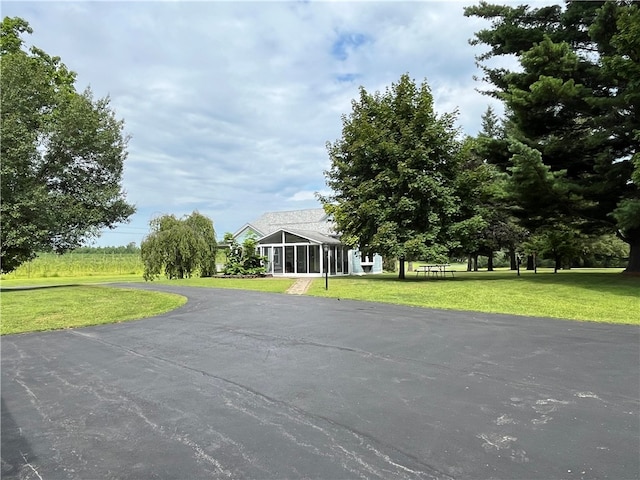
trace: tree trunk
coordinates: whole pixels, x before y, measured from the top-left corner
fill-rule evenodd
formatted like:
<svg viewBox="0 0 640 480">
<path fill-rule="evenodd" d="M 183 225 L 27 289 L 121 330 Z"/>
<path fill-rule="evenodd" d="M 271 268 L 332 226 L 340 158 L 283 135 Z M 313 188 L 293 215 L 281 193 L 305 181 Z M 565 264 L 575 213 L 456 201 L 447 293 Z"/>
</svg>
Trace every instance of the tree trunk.
<svg viewBox="0 0 640 480">
<path fill-rule="evenodd" d="M 632 230 L 624 239 L 630 246 L 630 248 L 628 264 L 624 272 L 627 273 L 640 274 L 640 228 Z"/>
<path fill-rule="evenodd" d="M 488 264 L 487 271 L 494 271 L 493 260 L 493 252 L 489 252 L 488 259 Z"/>
<path fill-rule="evenodd" d="M 405 259 L 404 257 L 400 257 L 399 260 L 399 279 L 404 280 L 405 278 Z"/>
<path fill-rule="evenodd" d="M 468 272 L 472 271 L 472 257 L 473 256 L 469 255 L 467 261 L 467 270 Z"/>
<path fill-rule="evenodd" d="M 555 256 L 555 262 L 554 273 L 557 273 L 560 268 L 561 270 L 561 256 L 557 254 Z"/>
<path fill-rule="evenodd" d="M 411 262 L 408 262 L 407 272 L 408 270 L 408 272 L 412 272 L 413 270 L 413 262 L 409 261 Z"/>
<path fill-rule="evenodd" d="M 526 270 L 534 270 L 535 268 L 535 260 L 533 255 L 528 255 L 527 258 L 527 263 Z"/>
<path fill-rule="evenodd" d="M 509 251 L 510 263 L 510 270 L 517 270 L 518 266 L 517 263 L 516 254 L 515 250 L 511 250 Z"/>
<path fill-rule="evenodd" d="M 478 254 L 474 254 L 473 257 L 473 271 L 476 272 L 478 271 L 478 259 L 479 255 Z"/>
</svg>

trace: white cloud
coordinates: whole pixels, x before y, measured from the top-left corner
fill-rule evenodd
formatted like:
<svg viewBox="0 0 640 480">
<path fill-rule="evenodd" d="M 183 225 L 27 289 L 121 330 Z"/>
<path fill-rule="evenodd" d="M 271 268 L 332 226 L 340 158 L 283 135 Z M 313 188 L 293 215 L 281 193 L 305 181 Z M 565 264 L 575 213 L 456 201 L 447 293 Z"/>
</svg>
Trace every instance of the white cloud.
<svg viewBox="0 0 640 480">
<path fill-rule="evenodd" d="M 331 191 L 327 190 L 312 191 L 308 190 L 301 190 L 303 191 L 298 191 L 293 194 L 288 200 L 293 202 L 308 201 L 312 201 L 317 199 L 317 195 L 329 195 Z"/>
<path fill-rule="evenodd" d="M 481 114 L 492 101 L 476 92 L 474 55 L 480 52 L 467 44 L 475 31 L 487 25 L 463 16 L 461 2 L 91 2 L 3 2 L 3 15 L 24 17 L 35 30 L 29 41 L 56 56 L 78 74 L 78 89 L 90 84 L 96 97 L 110 95 L 117 116 L 125 119 L 127 133 L 132 134 L 124 176 L 124 188 L 139 210 L 130 224 L 105 235 L 100 244 L 119 244 L 142 240 L 149 218 L 160 213 L 188 214 L 195 209 L 213 218 L 219 234 L 234 230 L 266 211 L 318 207 L 315 191 L 327 191 L 322 172 L 330 166 L 325 144 L 341 136 L 341 115 L 348 114 L 361 84 L 369 91 L 382 90 L 407 72 L 418 81 L 427 78 L 440 114 L 458 109 L 460 125 L 467 134 L 477 133 Z"/>
</svg>

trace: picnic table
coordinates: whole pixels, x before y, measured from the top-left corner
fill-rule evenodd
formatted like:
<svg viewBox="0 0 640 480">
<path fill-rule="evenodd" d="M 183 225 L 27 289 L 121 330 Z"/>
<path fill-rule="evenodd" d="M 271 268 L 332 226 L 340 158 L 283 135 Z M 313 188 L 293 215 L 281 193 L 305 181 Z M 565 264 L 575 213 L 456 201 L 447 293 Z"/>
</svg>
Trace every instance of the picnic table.
<svg viewBox="0 0 640 480">
<path fill-rule="evenodd" d="M 435 277 L 439 277 L 444 278 L 448 272 L 453 278 L 454 274 L 454 271 L 450 269 L 450 264 L 428 264 L 418 266 L 415 270 L 417 276 L 421 273 L 423 273 L 425 277 L 432 275 Z"/>
</svg>

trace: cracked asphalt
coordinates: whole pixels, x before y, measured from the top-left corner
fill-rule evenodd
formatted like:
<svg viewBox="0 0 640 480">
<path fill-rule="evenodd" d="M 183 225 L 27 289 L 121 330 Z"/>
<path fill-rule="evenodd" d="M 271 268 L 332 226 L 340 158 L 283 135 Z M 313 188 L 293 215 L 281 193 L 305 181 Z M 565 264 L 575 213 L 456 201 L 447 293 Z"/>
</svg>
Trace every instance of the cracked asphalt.
<svg viewBox="0 0 640 480">
<path fill-rule="evenodd" d="M 1 338 L 2 478 L 31 479 L 377 479 L 640 479 L 640 329 L 636 327 L 427 309 L 259 292 L 142 284 L 135 287 L 186 294 L 190 301 L 182 308 L 152 319 L 72 330 L 5 336 Z"/>
</svg>

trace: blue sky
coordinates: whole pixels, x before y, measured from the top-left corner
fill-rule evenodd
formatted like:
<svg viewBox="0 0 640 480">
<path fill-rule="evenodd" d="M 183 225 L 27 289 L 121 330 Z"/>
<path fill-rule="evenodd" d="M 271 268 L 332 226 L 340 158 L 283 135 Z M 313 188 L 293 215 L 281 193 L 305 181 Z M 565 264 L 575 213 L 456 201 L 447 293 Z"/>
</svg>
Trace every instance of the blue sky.
<svg viewBox="0 0 640 480">
<path fill-rule="evenodd" d="M 93 245 L 139 244 L 148 231 L 148 220 L 159 214 L 187 215 L 195 210 L 212 218 L 219 239 L 228 231 L 233 231 L 265 212 L 319 207 L 313 192 L 326 191 L 323 172 L 330 165 L 325 144 L 341 137 L 341 116 L 348 113 L 361 85 L 370 92 L 384 89 L 406 72 L 418 82 L 426 80 L 432 90 L 438 114 L 459 110 L 458 124 L 462 132 L 473 135 L 479 130 L 481 113 L 491 104 L 501 111 L 499 104 L 475 90 L 484 87 L 472 78 L 479 73 L 473 57 L 484 50 L 467 44 L 475 31 L 489 26 L 484 21 L 463 17 L 463 7 L 474 2 L 363 2 L 310 1 L 302 2 L 198 1 L 194 2 L 144 1 L 137 2 L 85 1 L 2 2 L 2 16 L 19 16 L 27 20 L 35 32 L 25 40 L 60 58 L 77 76 L 77 89 L 91 87 L 96 97 L 109 96 L 118 117 L 125 120 L 126 133 L 131 135 L 123 180 L 128 200 L 138 207 L 130 222 L 103 234 Z"/>
</svg>

